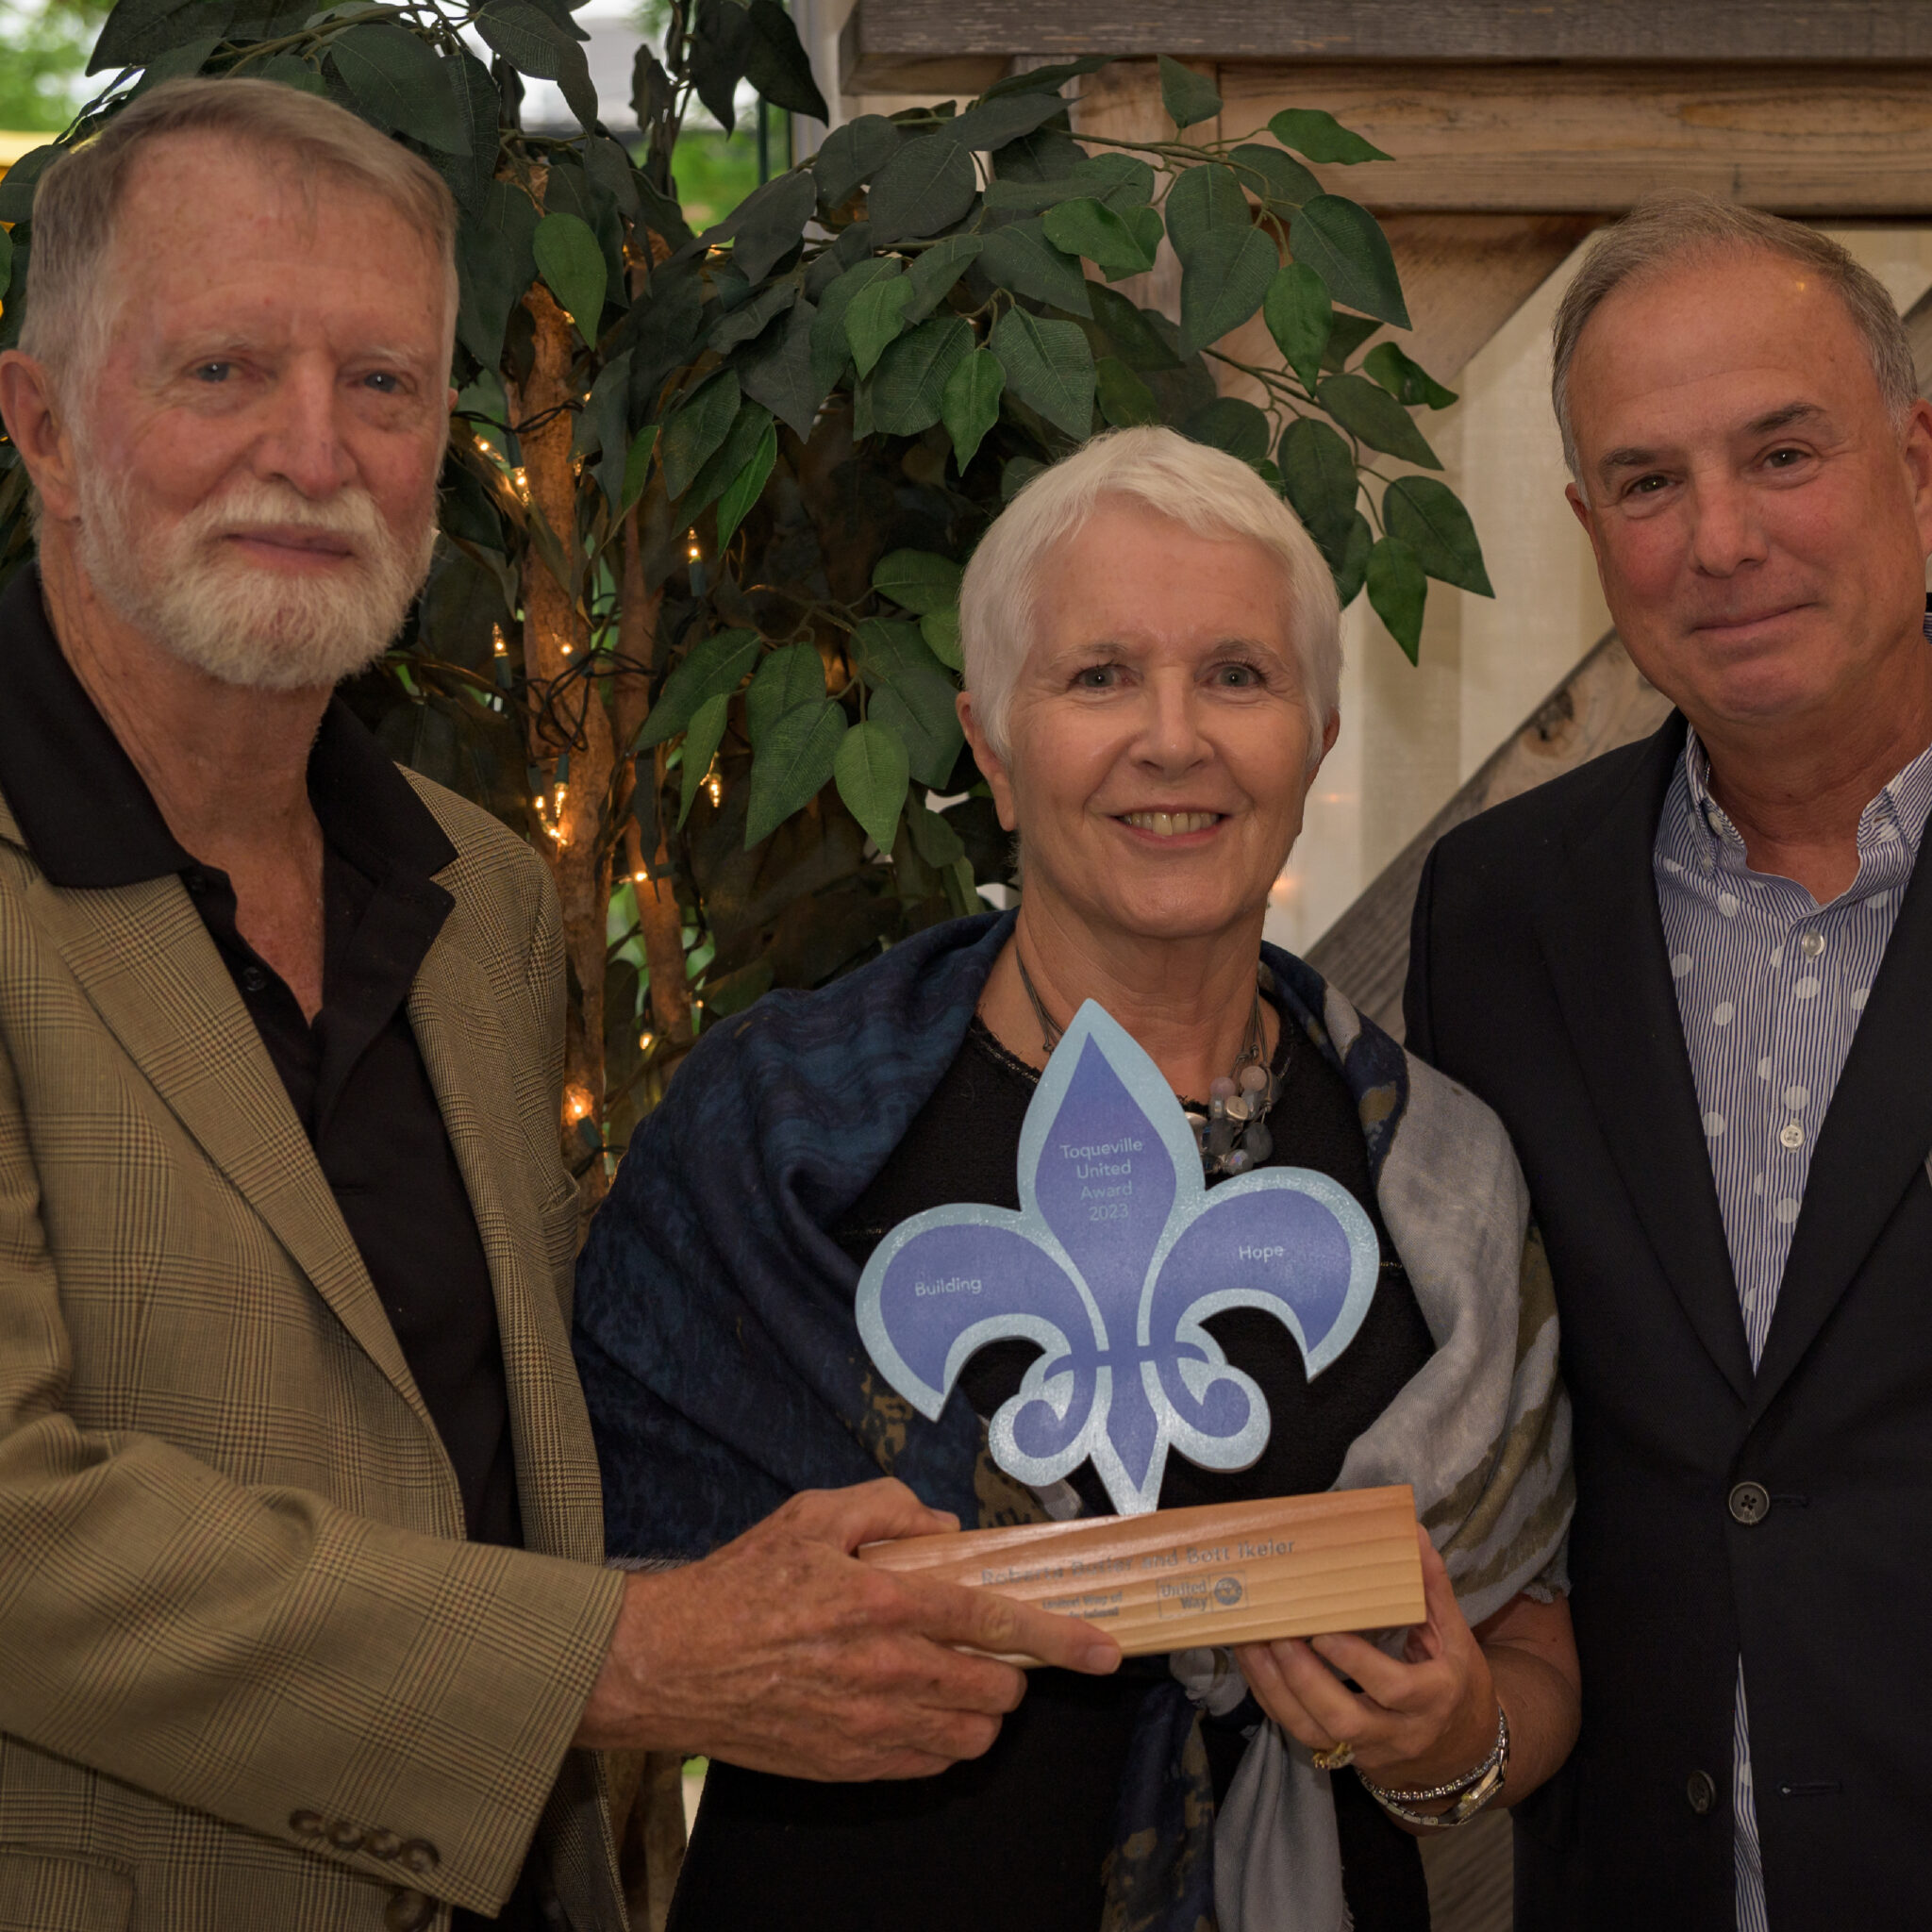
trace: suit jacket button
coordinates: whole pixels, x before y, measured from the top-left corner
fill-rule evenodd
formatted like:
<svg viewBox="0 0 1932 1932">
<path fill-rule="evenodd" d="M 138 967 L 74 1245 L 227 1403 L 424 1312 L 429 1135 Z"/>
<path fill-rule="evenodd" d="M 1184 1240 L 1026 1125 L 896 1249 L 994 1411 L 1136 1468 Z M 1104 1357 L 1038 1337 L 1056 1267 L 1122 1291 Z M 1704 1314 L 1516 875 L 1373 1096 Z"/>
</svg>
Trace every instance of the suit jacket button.
<svg viewBox="0 0 1932 1932">
<path fill-rule="evenodd" d="M 403 1842 L 395 1832 L 384 1829 L 378 1829 L 370 1833 L 366 1840 L 365 1849 L 373 1857 L 384 1860 L 395 1858 Z"/>
<path fill-rule="evenodd" d="M 1738 1483 L 1731 1491 L 1728 1499 L 1728 1511 L 1737 1523 L 1746 1526 L 1754 1526 L 1763 1521 L 1771 1508 L 1771 1497 L 1763 1486 L 1754 1481 Z"/>
<path fill-rule="evenodd" d="M 418 1839 L 408 1841 L 401 1848 L 399 1855 L 400 1860 L 408 1871 L 420 1876 L 425 1876 L 436 1869 L 440 1861 L 440 1855 L 436 1847 L 429 1841 Z"/>
<path fill-rule="evenodd" d="M 384 1924 L 389 1932 L 419 1932 L 435 1917 L 436 1907 L 435 1901 L 416 1890 L 401 1889 L 392 1893 L 387 1902 L 384 1912 Z"/>
<path fill-rule="evenodd" d="M 303 1837 L 320 1837 L 326 1828 L 326 1821 L 321 1813 L 308 1809 L 299 1809 L 290 1814 L 289 1828 L 293 1834 Z"/>
<path fill-rule="evenodd" d="M 361 1849 L 366 1839 L 362 1829 L 350 1821 L 339 1820 L 328 1826 L 326 1835 L 329 1844 L 343 1853 L 352 1853 Z"/>
<path fill-rule="evenodd" d="M 1716 1800 L 1716 1787 L 1710 1775 L 1700 1769 L 1691 1773 L 1687 1781 L 1686 1788 L 1687 1800 L 1693 1813 L 1701 1817 L 1710 1812 Z"/>
</svg>

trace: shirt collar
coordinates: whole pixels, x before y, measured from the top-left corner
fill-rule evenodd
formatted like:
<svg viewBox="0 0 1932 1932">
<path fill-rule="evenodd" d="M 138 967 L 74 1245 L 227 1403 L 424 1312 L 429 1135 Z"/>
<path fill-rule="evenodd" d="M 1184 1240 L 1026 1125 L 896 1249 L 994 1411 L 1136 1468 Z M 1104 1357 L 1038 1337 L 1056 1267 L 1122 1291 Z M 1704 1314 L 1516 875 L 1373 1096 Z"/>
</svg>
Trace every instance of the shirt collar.
<svg viewBox="0 0 1932 1932">
<path fill-rule="evenodd" d="M 144 781 L 69 664 L 46 617 L 36 567 L 20 568 L 0 597 L 0 680 L 8 699 L 0 708 L 0 788 L 36 862 L 52 885 L 72 889 L 112 889 L 188 870 L 197 863 L 174 837 Z M 455 860 L 457 851 L 406 777 L 339 696 L 325 711 L 309 760 L 308 788 L 325 840 L 373 879 L 428 879 Z"/>
</svg>

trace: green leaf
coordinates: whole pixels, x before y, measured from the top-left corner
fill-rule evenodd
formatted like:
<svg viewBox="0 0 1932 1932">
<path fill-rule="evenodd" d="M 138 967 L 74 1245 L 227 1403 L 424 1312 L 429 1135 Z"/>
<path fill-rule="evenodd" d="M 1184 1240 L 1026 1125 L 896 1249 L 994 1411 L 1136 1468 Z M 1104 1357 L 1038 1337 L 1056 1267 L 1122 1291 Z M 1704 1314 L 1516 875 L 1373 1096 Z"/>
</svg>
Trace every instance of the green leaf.
<svg viewBox="0 0 1932 1932">
<path fill-rule="evenodd" d="M 829 108 L 817 85 L 809 62 L 791 20 L 776 0 L 753 0 L 749 10 L 752 36 L 745 74 L 757 92 L 774 107 L 824 122 L 831 120 Z"/>
<path fill-rule="evenodd" d="M 954 673 L 964 673 L 959 611 L 956 606 L 941 609 L 928 611 L 921 617 L 919 626 L 922 637 L 936 658 Z"/>
<path fill-rule="evenodd" d="M 1220 113 L 1223 103 L 1213 81 L 1190 70 L 1166 55 L 1161 55 L 1158 63 L 1161 95 L 1168 114 L 1181 130 Z"/>
<path fill-rule="evenodd" d="M 1217 341 L 1248 320 L 1260 306 L 1281 263 L 1274 242 L 1252 225 L 1244 230 L 1224 228 L 1210 231 L 1183 268 L 1181 297 L 1182 353 L 1193 353 Z"/>
<path fill-rule="evenodd" d="M 708 340 L 710 346 L 722 354 L 741 342 L 750 341 L 760 335 L 774 318 L 791 308 L 798 298 L 799 291 L 795 280 L 789 277 L 771 285 L 729 313 L 713 327 Z"/>
<path fill-rule="evenodd" d="M 905 745 L 912 776 L 923 784 L 935 788 L 947 784 L 964 741 L 956 712 L 949 707 L 941 716 L 936 708 L 915 709 L 896 689 L 878 691 L 869 703 L 869 719 L 894 732 Z"/>
<path fill-rule="evenodd" d="M 1427 591 L 1425 575 L 1406 543 L 1387 536 L 1374 544 L 1367 561 L 1366 579 L 1370 604 L 1412 663 L 1419 662 L 1419 648 Z"/>
<path fill-rule="evenodd" d="M 905 142 L 876 175 L 866 203 L 875 246 L 902 239 L 937 234 L 961 220 L 971 209 L 977 189 L 977 175 L 970 150 L 941 131 Z"/>
<path fill-rule="evenodd" d="M 832 130 L 810 161 L 821 199 L 833 208 L 842 205 L 863 182 L 873 179 L 898 149 L 904 138 L 899 128 L 883 116 L 866 113 Z"/>
<path fill-rule="evenodd" d="M 626 352 L 612 358 L 598 374 L 576 419 L 572 444 L 573 456 L 581 457 L 616 452 L 621 458 L 625 450 L 629 358 Z M 623 465 L 616 466 L 615 476 L 621 478 Z"/>
<path fill-rule="evenodd" d="M 1000 398 L 1006 384 L 1006 373 L 998 358 L 989 349 L 980 346 L 962 358 L 950 375 L 941 392 L 941 419 L 953 442 L 957 468 L 962 476 L 985 436 L 998 419 Z"/>
<path fill-rule="evenodd" d="M 777 451 L 776 427 L 767 414 L 762 434 L 750 461 L 736 475 L 718 500 L 716 544 L 721 555 L 745 516 L 758 500 L 774 466 Z"/>
<path fill-rule="evenodd" d="M 1386 341 L 1370 351 L 1362 364 L 1363 371 L 1404 406 L 1426 405 L 1433 409 L 1444 408 L 1458 400 L 1457 394 L 1439 383 L 1393 343 Z"/>
<path fill-rule="evenodd" d="M 712 375 L 686 399 L 670 420 L 660 446 L 667 493 L 674 501 L 682 497 L 705 464 L 725 440 L 740 410 L 740 385 L 736 373 L 727 368 Z"/>
<path fill-rule="evenodd" d="M 858 376 L 870 375 L 888 344 L 902 331 L 903 312 L 912 295 L 912 287 L 892 262 L 893 274 L 872 280 L 858 291 L 845 311 L 844 331 Z"/>
<path fill-rule="evenodd" d="M 622 213 L 634 219 L 641 212 L 636 172 L 625 150 L 609 136 L 587 136 L 584 145 L 586 173 L 613 198 Z"/>
<path fill-rule="evenodd" d="M 1156 178 L 1150 166 L 1135 158 L 1116 153 L 1105 153 L 1072 166 L 1065 174 L 1044 180 L 998 178 L 988 186 L 984 206 L 992 210 L 1036 213 L 1068 200 L 1091 197 L 1121 214 L 1152 201 Z"/>
<path fill-rule="evenodd" d="M 758 662 L 762 643 L 757 631 L 736 628 L 717 632 L 695 644 L 667 680 L 637 740 L 637 749 L 649 749 L 691 726 L 704 707 L 733 692 Z"/>
<path fill-rule="evenodd" d="M 860 292 L 875 283 L 897 278 L 902 274 L 895 258 L 869 257 L 840 275 L 825 290 L 812 321 L 809 339 L 813 379 L 820 397 L 829 393 L 852 356 L 844 325 L 847 312 Z"/>
<path fill-rule="evenodd" d="M 887 554 L 874 568 L 871 580 L 874 590 L 917 616 L 946 609 L 958 604 L 963 575 L 961 566 L 948 558 L 931 552 L 902 548 Z"/>
<path fill-rule="evenodd" d="M 1341 543 L 1333 555 L 1324 552 L 1334 579 L 1339 602 L 1344 608 L 1349 607 L 1365 584 L 1368 561 L 1374 540 L 1366 517 L 1357 510 Z"/>
<path fill-rule="evenodd" d="M 1333 300 L 1400 326 L 1410 325 L 1388 241 L 1371 213 L 1346 197 L 1324 195 L 1307 204 L 1291 222 L 1291 244 L 1295 258 L 1322 275 Z"/>
<path fill-rule="evenodd" d="M 850 727 L 839 745 L 833 772 L 841 797 L 881 853 L 890 853 L 896 839 L 900 815 L 910 785 L 907 750 L 897 735 L 871 719 Z"/>
<path fill-rule="evenodd" d="M 1272 280 L 1263 302 L 1264 320 L 1282 356 L 1306 388 L 1312 392 L 1319 380 L 1323 358 L 1335 319 L 1326 286 L 1313 270 L 1297 261 L 1281 268 Z"/>
<path fill-rule="evenodd" d="M 808 803 L 834 775 L 840 750 L 848 730 L 847 717 L 838 705 L 824 699 L 816 706 L 796 707 L 774 721 L 754 759 L 744 842 L 747 849 L 760 842 L 795 812 Z"/>
<path fill-rule="evenodd" d="M 1344 428 L 1374 448 L 1430 469 L 1441 469 L 1441 464 L 1407 410 L 1381 388 L 1361 375 L 1345 374 L 1324 377 L 1315 393 L 1320 404 Z"/>
<path fill-rule="evenodd" d="M 626 455 L 623 475 L 621 508 L 627 512 L 641 498 L 647 480 L 651 457 L 656 447 L 659 425 L 651 423 L 640 429 Z"/>
<path fill-rule="evenodd" d="M 765 406 L 802 439 L 808 437 L 820 404 L 827 391 L 820 389 L 815 379 L 811 348 L 811 333 L 816 311 L 810 303 L 801 299 L 793 306 L 782 328 L 748 353 L 739 364 L 743 392 Z"/>
<path fill-rule="evenodd" d="M 755 750 L 761 748 L 778 719 L 791 712 L 826 700 L 824 666 L 814 644 L 799 641 L 768 654 L 758 668 L 746 697 L 747 732 Z"/>
<path fill-rule="evenodd" d="M 0 298 L 4 296 L 10 285 L 12 269 L 13 248 L 10 234 L 4 228 L 0 228 Z"/>
<path fill-rule="evenodd" d="M 1139 308 L 1122 292 L 1101 286 L 1089 287 L 1094 318 L 1109 343 L 1130 369 L 1142 374 L 1174 370 L 1181 366 L 1180 358 L 1149 319 L 1150 312 Z"/>
<path fill-rule="evenodd" d="M 1383 325 L 1377 319 L 1336 310 L 1329 339 L 1322 358 L 1322 367 L 1332 373 L 1341 373 L 1349 358 L 1365 340 L 1376 332 Z"/>
<path fill-rule="evenodd" d="M 989 345 L 1006 372 L 1007 383 L 1014 394 L 1075 441 L 1084 441 L 1091 429 L 1095 380 L 1093 359 L 1083 331 L 1074 323 L 1040 319 L 1016 307 L 1002 316 L 993 330 Z"/>
<path fill-rule="evenodd" d="M 686 822 L 721 743 L 725 726 L 729 693 L 718 693 L 708 700 L 698 708 L 686 732 L 681 767 L 681 797 L 678 824 L 680 829 Z"/>
<path fill-rule="evenodd" d="M 772 961 L 761 958 L 717 978 L 707 975 L 701 996 L 707 1023 L 729 1017 L 746 1009 L 771 989 L 775 977 Z"/>
<path fill-rule="evenodd" d="M 1002 79 L 987 89 L 982 98 L 991 99 L 1012 93 L 1044 90 L 1058 94 L 1067 80 L 1086 75 L 1108 64 L 1115 56 L 1090 54 L 1070 61 L 1024 70 Z"/>
<path fill-rule="evenodd" d="M 1150 387 L 1117 357 L 1101 357 L 1096 363 L 1096 395 L 1103 416 L 1111 427 L 1156 424 L 1160 420 L 1158 402 Z"/>
<path fill-rule="evenodd" d="M 1235 147 L 1228 158 L 1243 188 L 1278 212 L 1288 213 L 1324 192 L 1320 182 L 1308 170 L 1278 149 L 1255 142 Z"/>
<path fill-rule="evenodd" d="M 783 174 L 755 192 L 735 212 L 727 225 L 734 236 L 732 262 L 754 285 L 764 278 L 777 261 L 796 246 L 817 206 L 817 186 L 812 175 L 802 169 Z"/>
<path fill-rule="evenodd" d="M 1331 425 L 1311 418 L 1300 418 L 1291 425 L 1280 441 L 1277 458 L 1289 502 L 1331 562 L 1345 543 L 1351 519 L 1357 515 L 1358 482 L 1352 452 L 1347 442 Z"/>
<path fill-rule="evenodd" d="M 722 497 L 734 480 L 752 463 L 773 421 L 770 410 L 749 399 L 742 404 L 723 442 L 705 464 L 677 506 L 678 514 L 686 523 L 695 519 L 709 505 Z"/>
<path fill-rule="evenodd" d="M 427 41 L 403 27 L 391 25 L 354 26 L 329 42 L 330 58 L 358 104 L 375 123 L 391 131 L 402 131 L 447 154 L 469 155 L 471 141 L 466 105 L 453 89 L 444 64 Z"/>
<path fill-rule="evenodd" d="M 951 315 L 929 320 L 890 344 L 880 359 L 871 387 L 874 429 L 891 435 L 916 435 L 941 420 L 944 389 L 954 371 L 974 348 L 973 329 L 962 318 Z"/>
<path fill-rule="evenodd" d="M 1431 477 L 1405 477 L 1391 485 L 1384 497 L 1383 513 L 1388 534 L 1405 543 L 1425 574 L 1453 586 L 1488 597 L 1494 594 L 1483 559 L 1481 548 L 1466 508 L 1446 485 Z"/>
<path fill-rule="evenodd" d="M 1315 161 L 1350 164 L 1392 158 L 1341 125 L 1331 114 L 1316 108 L 1289 108 L 1276 113 L 1269 123 L 1270 131 L 1281 144 Z"/>
<path fill-rule="evenodd" d="M 1163 227 L 1159 214 L 1150 208 L 1135 211 L 1147 221 L 1131 223 L 1092 198 L 1084 197 L 1055 205 L 1041 219 L 1046 240 L 1066 254 L 1093 260 L 1109 280 L 1151 270 Z"/>
<path fill-rule="evenodd" d="M 735 128 L 735 99 L 738 84 L 747 72 L 755 38 L 748 8 L 732 0 L 700 0 L 685 17 L 696 17 L 689 52 L 689 72 L 694 92 L 729 138 Z"/>
<path fill-rule="evenodd" d="M 586 128 L 592 127 L 597 118 L 597 98 L 580 40 L 530 0 L 487 0 L 472 23 L 487 44 L 523 74 L 558 82 L 573 113 Z"/>
<path fill-rule="evenodd" d="M 904 318 L 908 325 L 924 318 L 943 297 L 984 249 L 984 240 L 977 235 L 964 234 L 945 238 L 917 255 L 907 272 L 913 294 Z"/>
<path fill-rule="evenodd" d="M 607 266 L 602 249 L 592 229 L 581 218 L 566 212 L 545 215 L 536 227 L 532 250 L 541 276 L 589 344 L 595 345 L 606 294 Z"/>
<path fill-rule="evenodd" d="M 215 34 L 224 36 L 237 10 L 231 0 L 122 0 L 108 13 L 87 66 L 88 75 L 118 68 L 145 66 L 182 43 Z M 9 221 L 25 218 L 9 212 L 0 218 Z"/>
<path fill-rule="evenodd" d="M 944 131 L 954 140 L 969 149 L 990 153 L 1029 134 L 1067 112 L 1068 104 L 1055 93 L 1029 92 L 982 100 L 946 125 Z"/>
<path fill-rule="evenodd" d="M 525 192 L 501 180 L 488 184 L 481 212 L 460 216 L 458 242 L 459 282 L 458 335 L 482 367 L 493 370 L 500 361 L 508 315 L 537 275 L 533 242 L 540 216 Z"/>
<path fill-rule="evenodd" d="M 1214 233 L 1224 230 L 1253 231 L 1253 209 L 1232 170 L 1222 163 L 1206 163 L 1187 169 L 1172 186 L 1164 204 L 1168 234 L 1185 268 Z"/>
<path fill-rule="evenodd" d="M 1192 440 L 1221 449 L 1251 464 L 1262 460 L 1267 455 L 1270 434 L 1269 419 L 1261 409 L 1243 399 L 1222 396 L 1190 417 L 1183 426 L 1183 433 Z"/>
<path fill-rule="evenodd" d="M 993 282 L 1022 294 L 1082 316 L 1091 315 L 1088 284 L 1076 258 L 1064 253 L 1049 242 L 1041 220 L 1037 218 L 999 227 L 989 236 L 980 265 Z"/>
<path fill-rule="evenodd" d="M 325 98 L 330 98 L 330 83 L 317 69 L 296 55 L 275 56 L 258 64 L 251 63 L 244 71 L 245 76 L 287 86 Z M 156 71 L 151 64 L 143 78 L 151 78 Z M 217 42 L 208 44 L 208 54 L 221 43 Z M 471 142 L 474 148 L 474 129 Z"/>
</svg>

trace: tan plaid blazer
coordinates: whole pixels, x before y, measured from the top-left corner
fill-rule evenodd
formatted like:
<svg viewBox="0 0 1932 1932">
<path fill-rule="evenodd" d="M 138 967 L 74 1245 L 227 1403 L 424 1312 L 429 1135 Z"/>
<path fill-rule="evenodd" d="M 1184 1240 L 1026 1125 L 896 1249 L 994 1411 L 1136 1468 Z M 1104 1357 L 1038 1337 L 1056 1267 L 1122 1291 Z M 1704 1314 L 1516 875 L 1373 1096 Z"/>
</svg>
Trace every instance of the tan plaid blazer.
<svg viewBox="0 0 1932 1932">
<path fill-rule="evenodd" d="M 0 797 L 0 1932 L 313 1932 L 447 1924 L 449 1904 L 497 1910 L 537 1827 L 577 1932 L 621 1932 L 625 1920 L 596 1759 L 567 1748 L 619 1610 L 622 1578 L 604 1570 L 598 1471 L 568 1342 L 576 1200 L 556 1145 L 564 973 L 556 902 L 544 868 L 494 820 L 442 791 L 417 785 L 460 856 L 438 876 L 457 902 L 419 974 L 408 1008 L 487 1249 L 503 1338 L 527 1554 L 466 1543 L 458 1487 L 391 1326 L 266 1051 L 179 880 L 108 891 L 56 890 L 40 874 Z"/>
</svg>

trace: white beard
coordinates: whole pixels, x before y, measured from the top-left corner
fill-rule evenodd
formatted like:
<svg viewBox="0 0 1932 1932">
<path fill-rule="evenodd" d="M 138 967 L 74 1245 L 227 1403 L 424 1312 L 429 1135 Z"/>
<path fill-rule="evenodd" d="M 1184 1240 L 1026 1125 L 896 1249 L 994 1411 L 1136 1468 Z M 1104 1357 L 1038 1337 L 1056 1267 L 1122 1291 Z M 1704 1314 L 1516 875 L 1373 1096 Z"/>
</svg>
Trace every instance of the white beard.
<svg viewBox="0 0 1932 1932">
<path fill-rule="evenodd" d="M 78 557 L 93 586 L 118 614 L 182 662 L 226 685 L 275 691 L 331 686 L 368 668 L 394 639 L 427 575 L 436 535 L 434 517 L 425 517 L 419 530 L 396 532 L 384 523 L 366 490 L 347 488 L 325 504 L 312 503 L 287 483 L 244 482 L 202 505 L 170 528 L 143 526 L 126 491 L 97 465 L 82 462 Z M 355 553 L 325 575 L 291 576 L 254 567 L 225 539 L 233 533 L 268 525 L 294 525 L 345 538 Z"/>
</svg>

